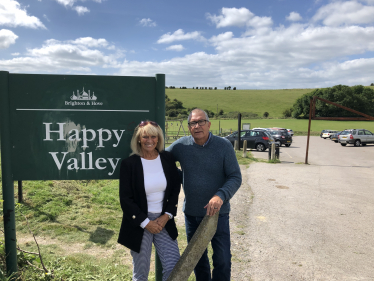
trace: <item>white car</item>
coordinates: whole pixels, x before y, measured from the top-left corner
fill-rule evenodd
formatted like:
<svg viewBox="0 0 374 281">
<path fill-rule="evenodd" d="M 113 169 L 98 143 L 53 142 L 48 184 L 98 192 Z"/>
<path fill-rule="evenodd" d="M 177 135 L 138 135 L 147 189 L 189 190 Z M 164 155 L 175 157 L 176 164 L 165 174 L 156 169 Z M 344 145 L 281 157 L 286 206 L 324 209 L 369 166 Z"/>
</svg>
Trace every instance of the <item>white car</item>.
<svg viewBox="0 0 374 281">
<path fill-rule="evenodd" d="M 294 133 L 292 129 L 287 129 L 288 133 L 292 136 L 294 135 Z"/>
<path fill-rule="evenodd" d="M 322 138 L 326 139 L 327 138 L 331 138 L 332 135 L 338 132 L 339 131 L 333 130 L 327 130 L 322 134 Z"/>
</svg>

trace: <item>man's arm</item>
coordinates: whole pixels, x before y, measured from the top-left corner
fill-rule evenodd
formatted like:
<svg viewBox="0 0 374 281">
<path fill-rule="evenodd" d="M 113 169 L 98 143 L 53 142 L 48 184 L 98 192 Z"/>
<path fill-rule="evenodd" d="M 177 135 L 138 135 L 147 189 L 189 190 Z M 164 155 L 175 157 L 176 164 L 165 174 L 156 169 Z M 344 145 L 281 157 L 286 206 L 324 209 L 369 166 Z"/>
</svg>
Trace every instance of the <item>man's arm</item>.
<svg viewBox="0 0 374 281">
<path fill-rule="evenodd" d="M 242 181 L 242 177 L 239 165 L 236 156 L 235 152 L 231 144 L 227 141 L 228 145 L 225 147 L 226 151 L 224 161 L 224 172 L 226 176 L 226 181 L 222 187 L 217 190 L 216 194 L 225 202 L 231 199 L 234 195 L 241 185 Z"/>
<path fill-rule="evenodd" d="M 218 212 L 223 204 L 225 202 L 229 201 L 234 195 L 241 185 L 242 179 L 240 168 L 236 157 L 235 152 L 231 144 L 227 140 L 227 144 L 225 147 L 225 154 L 223 166 L 224 168 L 224 172 L 226 176 L 226 180 L 222 187 L 218 189 L 216 193 L 205 207 L 203 207 L 207 209 L 207 215 L 211 216 Z"/>
</svg>

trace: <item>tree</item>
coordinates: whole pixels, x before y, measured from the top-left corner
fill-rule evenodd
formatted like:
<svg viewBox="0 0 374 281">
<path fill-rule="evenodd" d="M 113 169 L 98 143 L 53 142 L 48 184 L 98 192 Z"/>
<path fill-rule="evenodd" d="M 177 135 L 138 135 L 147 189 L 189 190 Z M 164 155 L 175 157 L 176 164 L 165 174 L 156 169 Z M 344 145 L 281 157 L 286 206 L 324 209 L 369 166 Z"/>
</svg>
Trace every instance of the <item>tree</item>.
<svg viewBox="0 0 374 281">
<path fill-rule="evenodd" d="M 264 112 L 263 116 L 264 118 L 268 118 L 269 114 L 268 112 Z"/>
<path fill-rule="evenodd" d="M 293 106 L 292 116 L 295 118 L 309 118 L 310 100 L 315 96 L 337 103 L 341 105 L 358 111 L 370 115 L 372 115 L 374 111 L 374 90 L 370 88 L 359 85 L 351 87 L 343 85 L 337 85 L 333 87 L 322 89 L 316 89 L 309 93 L 305 94 L 298 99 L 296 101 Z M 317 100 L 316 102 L 315 113 L 317 117 L 357 117 L 357 114 L 345 110 L 330 104 Z"/>
<path fill-rule="evenodd" d="M 292 113 L 293 109 L 291 106 L 291 108 L 284 110 L 282 114 L 283 114 L 284 117 L 288 118 L 292 116 Z"/>
</svg>

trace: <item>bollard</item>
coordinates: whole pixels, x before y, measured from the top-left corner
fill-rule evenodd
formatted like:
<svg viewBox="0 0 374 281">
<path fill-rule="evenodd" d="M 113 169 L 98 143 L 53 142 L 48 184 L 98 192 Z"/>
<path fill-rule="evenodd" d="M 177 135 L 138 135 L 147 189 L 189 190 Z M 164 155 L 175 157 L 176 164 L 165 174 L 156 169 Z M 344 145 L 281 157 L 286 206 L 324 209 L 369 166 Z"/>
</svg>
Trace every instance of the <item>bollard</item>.
<svg viewBox="0 0 374 281">
<path fill-rule="evenodd" d="M 244 140 L 243 143 L 243 158 L 246 158 L 247 156 L 247 140 Z"/>
<path fill-rule="evenodd" d="M 274 143 L 272 143 L 271 148 L 271 160 L 274 160 L 275 158 L 275 152 L 276 144 Z"/>
<path fill-rule="evenodd" d="M 239 147 L 238 142 L 236 139 L 234 142 L 234 150 L 239 150 Z"/>
</svg>

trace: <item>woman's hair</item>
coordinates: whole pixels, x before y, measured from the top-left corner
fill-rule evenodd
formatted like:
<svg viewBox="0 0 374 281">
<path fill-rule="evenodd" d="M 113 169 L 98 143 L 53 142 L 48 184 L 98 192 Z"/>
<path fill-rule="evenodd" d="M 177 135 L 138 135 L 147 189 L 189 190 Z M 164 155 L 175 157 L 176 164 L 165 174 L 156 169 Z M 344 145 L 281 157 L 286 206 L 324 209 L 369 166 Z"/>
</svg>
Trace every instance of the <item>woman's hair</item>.
<svg viewBox="0 0 374 281">
<path fill-rule="evenodd" d="M 142 153 L 141 144 L 139 143 L 141 136 L 146 135 L 153 136 L 157 136 L 158 138 L 158 142 L 156 146 L 156 151 L 157 149 L 159 153 L 160 152 L 164 150 L 164 138 L 162 129 L 157 124 L 157 127 L 149 123 L 147 125 L 140 127 L 139 126 L 139 125 L 135 128 L 134 133 L 131 140 L 130 147 L 132 151 L 131 155 L 135 154 L 141 156 L 142 156 Z M 149 120 L 145 121 L 146 122 Z"/>
</svg>

